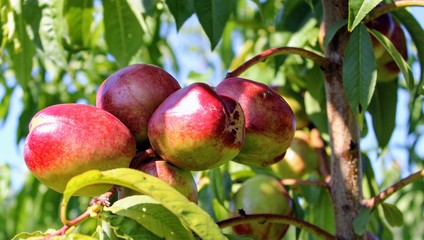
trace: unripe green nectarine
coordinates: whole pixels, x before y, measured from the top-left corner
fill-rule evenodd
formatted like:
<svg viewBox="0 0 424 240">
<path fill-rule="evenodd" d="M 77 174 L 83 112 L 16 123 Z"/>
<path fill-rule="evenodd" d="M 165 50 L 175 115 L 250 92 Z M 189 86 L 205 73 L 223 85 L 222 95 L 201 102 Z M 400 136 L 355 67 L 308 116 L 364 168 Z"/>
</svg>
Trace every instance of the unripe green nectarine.
<svg viewBox="0 0 424 240">
<path fill-rule="evenodd" d="M 234 195 L 230 205 L 231 216 L 239 216 L 241 211 L 244 214 L 279 214 L 288 216 L 292 215 L 292 201 L 286 190 L 279 181 L 272 177 L 264 175 L 257 175 L 243 182 L 241 186 Z M 233 226 L 233 231 L 238 235 L 248 235 L 263 240 L 273 240 L 282 239 L 290 225 L 273 223 L 248 223 L 250 224 L 245 224 Z"/>
</svg>

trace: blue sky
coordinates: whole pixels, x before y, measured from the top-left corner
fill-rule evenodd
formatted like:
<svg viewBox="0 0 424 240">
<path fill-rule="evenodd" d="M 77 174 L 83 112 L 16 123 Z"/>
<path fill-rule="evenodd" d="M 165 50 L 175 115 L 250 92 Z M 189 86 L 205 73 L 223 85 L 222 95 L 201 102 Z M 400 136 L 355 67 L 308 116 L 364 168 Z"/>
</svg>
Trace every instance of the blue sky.
<svg viewBox="0 0 424 240">
<path fill-rule="evenodd" d="M 23 142 L 16 146 L 16 132 L 17 124 L 20 113 L 22 110 L 22 105 L 19 100 L 22 93 L 20 88 L 16 88 L 13 94 L 8 118 L 4 121 L 0 123 L 0 144 L 1 148 L 0 159 L 0 165 L 7 162 L 12 168 L 12 173 L 14 177 L 12 183 L 14 189 L 18 188 L 24 179 L 26 174 L 28 171 L 24 163 L 22 150 L 23 148 Z M 403 91 L 399 92 L 398 115 L 396 120 L 399 127 L 395 131 L 394 135 L 390 143 L 394 150 L 390 153 L 392 158 L 397 160 L 402 166 L 406 165 L 408 160 L 406 153 L 395 146 L 402 146 L 407 142 L 405 130 L 407 120 L 405 118 L 407 109 L 407 94 Z M 364 149 L 373 148 L 375 145 L 375 141 L 371 133 L 367 138 L 365 138 L 362 145 Z M 412 9 L 412 11 L 423 26 L 424 24 L 424 9 L 417 7 Z M 189 58 L 191 62 L 198 64 L 203 61 L 192 61 L 197 56 L 190 56 L 190 54 L 186 52 L 177 53 L 176 54 L 179 61 Z M 183 41 L 180 36 L 175 33 L 169 36 L 171 44 L 173 42 Z M 182 71 L 177 77 L 185 78 L 188 73 L 188 69 L 182 69 Z M 224 72 L 219 64 L 212 66 L 218 70 L 214 74 Z M 215 58 L 219 57 L 215 53 L 211 53 L 206 57 Z M 375 167 L 381 167 L 382 161 L 375 161 Z M 222 79 L 224 76 L 214 76 L 213 79 Z M 4 95 L 4 89 L 0 88 L 0 96 Z M 208 66 L 194 66 L 201 68 L 205 68 Z M 218 62 L 213 60 L 208 63 Z M 208 41 L 205 39 L 201 39 L 201 41 Z M 406 170 L 403 175 L 408 174 Z M 189 42 L 193 43 L 193 41 L 184 41 Z M 424 149 L 424 146 L 419 148 Z"/>
</svg>

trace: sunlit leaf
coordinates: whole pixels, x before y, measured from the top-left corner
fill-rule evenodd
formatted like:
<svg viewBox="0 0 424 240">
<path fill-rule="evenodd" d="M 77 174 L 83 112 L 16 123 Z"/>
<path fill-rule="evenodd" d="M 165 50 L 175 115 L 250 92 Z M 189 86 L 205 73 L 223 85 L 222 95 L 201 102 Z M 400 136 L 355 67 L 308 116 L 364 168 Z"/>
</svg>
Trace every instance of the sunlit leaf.
<svg viewBox="0 0 424 240">
<path fill-rule="evenodd" d="M 49 59 L 53 61 L 55 65 L 65 68 L 67 63 L 64 49 L 62 44 L 63 30 L 63 1 L 59 0 L 54 0 L 50 1 L 41 1 L 40 7 L 42 15 L 40 21 L 39 30 L 40 38 L 44 54 Z"/>
<path fill-rule="evenodd" d="M 348 26 L 348 30 L 351 31 L 360 23 L 367 14 L 381 2 L 381 0 L 349 0 L 349 5 Z"/>
<path fill-rule="evenodd" d="M 367 228 L 367 226 L 370 220 L 371 210 L 370 208 L 362 208 L 359 213 L 355 218 L 353 222 L 353 226 L 354 230 L 357 235 L 362 235 L 366 232 Z"/>
<path fill-rule="evenodd" d="M 344 55 L 343 70 L 343 83 L 346 90 L 347 96 L 357 119 L 361 129 L 362 129 L 364 118 L 364 114 L 371 100 L 374 90 L 376 82 L 376 63 L 372 48 L 372 45 L 370 37 L 364 25 L 361 25 L 353 31 L 347 44 Z"/>
<path fill-rule="evenodd" d="M 121 67 L 126 66 L 139 49 L 142 43 L 143 31 L 137 17 L 126 0 L 102 0 L 103 4 L 104 14 L 103 20 L 105 28 L 104 36 L 110 52 L 116 59 Z"/>
<path fill-rule="evenodd" d="M 64 210 L 71 196 L 80 189 L 86 186 L 102 183 L 115 184 L 131 189 L 151 197 L 159 202 L 179 218 L 202 239 L 224 239 L 220 229 L 209 215 L 195 204 L 191 202 L 184 196 L 172 187 L 159 179 L 137 170 L 124 168 L 120 168 L 102 172 L 95 170 L 89 171 L 75 177 L 68 182 L 67 187 L 64 192 L 64 196 L 62 204 L 62 222 L 65 218 Z"/>
<path fill-rule="evenodd" d="M 397 81 L 393 81 L 385 83 L 377 83 L 374 94 L 369 106 L 369 111 L 372 117 L 374 131 L 376 135 L 379 147 L 383 148 L 386 147 L 391 137 L 395 127 L 397 100 L 398 100 L 397 95 L 398 86 Z"/>
<path fill-rule="evenodd" d="M 94 15 L 93 0 L 66 0 L 64 9 L 65 7 L 64 13 L 67 25 L 67 29 L 69 37 L 70 46 L 78 49 L 88 47 L 90 43 L 91 35 L 92 35 L 91 30 L 92 24 L 94 20 Z"/>
<path fill-rule="evenodd" d="M 203 29 L 208 37 L 211 43 L 211 49 L 215 48 L 221 38 L 224 29 L 234 7 L 233 0 L 204 0 L 200 1 L 195 1 L 194 5 L 197 16 L 201 24 Z"/>
<path fill-rule="evenodd" d="M 175 20 L 178 31 L 179 30 L 187 19 L 194 13 L 194 0 L 166 0 L 166 3 Z"/>
<path fill-rule="evenodd" d="M 411 93 L 414 89 L 415 85 L 414 81 L 414 77 L 410 68 L 408 64 L 390 40 L 378 31 L 372 29 L 368 29 L 372 34 L 384 47 L 390 54 L 393 58 L 401 71 L 405 79 L 408 88 Z"/>
<path fill-rule="evenodd" d="M 110 207 L 104 210 L 110 211 L 118 215 L 130 218 L 134 220 L 159 237 L 166 239 L 173 239 L 177 240 L 182 239 L 194 239 L 192 234 L 181 222 L 176 216 L 158 202 L 147 196 L 143 195 L 135 195 L 133 196 L 126 197 L 116 202 Z"/>
<path fill-rule="evenodd" d="M 20 85 L 26 85 L 29 83 L 31 76 L 31 72 L 33 64 L 33 58 L 35 55 L 35 49 L 34 44 L 29 37 L 26 28 L 26 24 L 22 13 L 15 12 L 14 17 L 16 26 L 16 35 L 17 37 L 13 43 L 8 43 L 8 52 L 10 53 L 12 61 L 12 67 L 14 71 L 17 80 Z"/>
<path fill-rule="evenodd" d="M 399 227 L 403 225 L 403 215 L 402 213 L 395 205 L 386 203 L 382 203 L 381 206 L 383 210 L 385 218 L 389 224 L 393 227 Z"/>
</svg>

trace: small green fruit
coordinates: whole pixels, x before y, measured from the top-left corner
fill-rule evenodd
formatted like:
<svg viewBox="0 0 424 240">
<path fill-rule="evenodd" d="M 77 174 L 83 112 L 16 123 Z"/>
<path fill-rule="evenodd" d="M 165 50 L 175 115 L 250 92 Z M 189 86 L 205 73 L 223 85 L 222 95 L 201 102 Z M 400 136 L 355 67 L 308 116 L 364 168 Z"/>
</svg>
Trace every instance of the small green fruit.
<svg viewBox="0 0 424 240">
<path fill-rule="evenodd" d="M 245 214 L 279 214 L 288 216 L 292 215 L 292 201 L 286 190 L 279 181 L 272 177 L 264 175 L 257 175 L 245 181 L 235 194 L 230 205 L 231 216 L 239 216 L 241 211 Z M 290 225 L 273 223 L 250 223 L 235 226 L 231 229 L 238 235 L 248 235 L 263 240 L 273 240 L 282 239 Z"/>
<path fill-rule="evenodd" d="M 296 131 L 294 139 L 287 152 L 283 160 L 271 166 L 272 170 L 281 178 L 291 178 L 300 179 L 306 174 L 312 171 L 317 169 L 319 161 L 317 152 L 310 144 L 310 139 L 308 133 L 301 131 Z"/>
</svg>

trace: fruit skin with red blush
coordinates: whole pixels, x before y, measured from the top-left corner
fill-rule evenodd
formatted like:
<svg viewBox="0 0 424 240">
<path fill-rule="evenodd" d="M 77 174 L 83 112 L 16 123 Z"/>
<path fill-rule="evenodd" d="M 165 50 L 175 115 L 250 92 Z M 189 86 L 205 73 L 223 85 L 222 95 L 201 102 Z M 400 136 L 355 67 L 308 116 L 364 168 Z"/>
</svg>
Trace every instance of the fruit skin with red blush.
<svg viewBox="0 0 424 240">
<path fill-rule="evenodd" d="M 149 119 L 158 106 L 172 93 L 181 88 L 177 80 L 161 68 L 153 65 L 145 64 L 134 64 L 121 69 L 114 73 L 105 80 L 99 88 L 96 97 L 96 106 L 110 112 L 123 122 L 131 131 L 135 137 L 137 144 L 140 148 L 148 145 L 147 126 Z"/>
<path fill-rule="evenodd" d="M 250 166 L 257 167 L 265 167 L 276 163 L 281 160 L 284 156 L 293 139 L 296 128 L 296 122 L 294 114 L 287 102 L 275 91 L 270 87 L 265 84 L 242 78 L 235 77 L 225 79 L 217 85 L 216 90 L 219 94 L 233 99 L 240 104 L 245 116 L 245 121 L 246 131 L 245 142 L 241 151 L 233 161 Z"/>
<path fill-rule="evenodd" d="M 156 161 L 142 162 L 138 168 L 141 171 L 158 178 L 162 180 L 174 188 L 192 202 L 197 204 L 198 200 L 198 195 L 197 186 L 195 181 L 190 171 L 181 169 L 176 167 L 165 161 L 161 160 L 154 160 Z M 119 193 L 119 198 L 121 198 L 132 195 L 141 194 L 129 189 L 125 188 Z"/>
<path fill-rule="evenodd" d="M 278 214 L 288 216 L 292 216 L 292 200 L 281 183 L 271 176 L 263 175 L 257 175 L 244 181 L 233 197 L 230 204 L 230 212 L 232 217 L 239 216 L 245 214 Z M 251 236 L 261 240 L 273 240 L 282 239 L 286 233 L 289 225 L 285 224 L 252 222 L 252 223 L 238 225 L 231 227 L 235 234 Z"/>
<path fill-rule="evenodd" d="M 123 167 L 129 167 L 130 163 L 136 152 L 136 146 L 134 138 L 128 128 L 114 116 L 108 112 L 90 105 L 78 104 L 58 104 L 43 109 L 36 114 L 30 122 L 29 131 L 24 147 L 24 157 L 26 165 L 36 178 L 50 188 L 62 193 L 70 179 L 89 170 L 106 170 Z M 89 186 L 78 191 L 75 195 L 86 196 L 95 196 L 105 192 L 112 186 L 107 184 Z"/>
<path fill-rule="evenodd" d="M 165 160 L 180 168 L 193 171 L 201 170 L 205 170 L 217 167 L 231 160 L 239 153 L 244 141 L 244 115 L 237 102 L 231 99 L 224 99 L 217 94 L 210 86 L 204 83 L 194 83 L 177 91 L 168 97 L 157 109 L 153 114 L 149 122 L 148 129 L 148 136 L 152 146 L 157 153 Z"/>
</svg>

